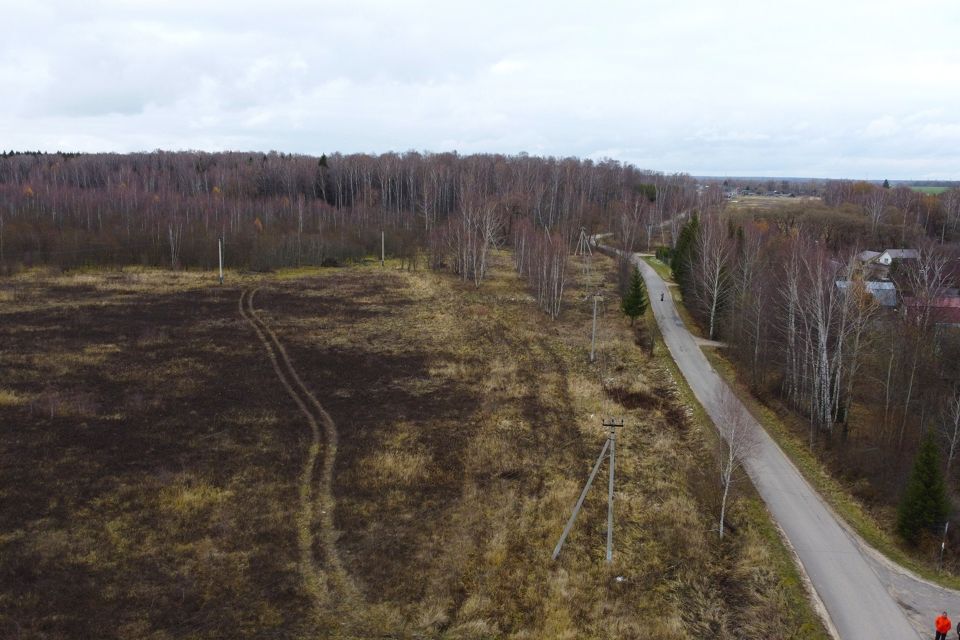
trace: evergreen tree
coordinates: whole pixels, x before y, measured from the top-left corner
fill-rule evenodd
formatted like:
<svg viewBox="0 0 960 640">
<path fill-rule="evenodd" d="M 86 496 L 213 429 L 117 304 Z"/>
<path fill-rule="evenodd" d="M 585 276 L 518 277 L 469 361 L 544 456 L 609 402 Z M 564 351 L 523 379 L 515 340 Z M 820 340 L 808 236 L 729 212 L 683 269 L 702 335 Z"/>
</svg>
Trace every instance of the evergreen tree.
<svg viewBox="0 0 960 640">
<path fill-rule="evenodd" d="M 883 186 L 884 189 L 890 189 L 890 184 L 888 180 L 886 179 L 885 179 L 882 186 Z"/>
<path fill-rule="evenodd" d="M 621 309 L 626 315 L 630 317 L 632 325 L 637 317 L 641 316 L 645 312 L 648 305 L 648 299 L 645 284 L 639 271 L 635 266 L 631 279 L 628 291 L 621 301 Z"/>
<path fill-rule="evenodd" d="M 909 480 L 898 510 L 897 530 L 905 540 L 915 543 L 920 532 L 938 527 L 943 523 L 948 511 L 948 505 L 944 481 L 941 471 L 938 448 L 931 432 L 923 440 L 916 456 Z"/>
<path fill-rule="evenodd" d="M 695 216 L 683 226 L 679 235 L 672 255 L 670 264 L 674 280 L 680 285 L 681 289 L 685 294 L 689 289 L 689 280 L 690 264 L 696 244 L 696 239 L 699 229 L 699 220 Z"/>
</svg>

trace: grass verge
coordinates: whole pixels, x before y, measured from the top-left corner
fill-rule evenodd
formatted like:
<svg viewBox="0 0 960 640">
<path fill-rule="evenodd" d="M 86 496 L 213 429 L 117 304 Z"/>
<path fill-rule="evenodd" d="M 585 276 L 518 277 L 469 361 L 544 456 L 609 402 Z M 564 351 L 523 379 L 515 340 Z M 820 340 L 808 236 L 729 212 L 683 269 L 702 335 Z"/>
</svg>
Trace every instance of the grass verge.
<svg viewBox="0 0 960 640">
<path fill-rule="evenodd" d="M 947 588 L 960 589 L 960 576 L 938 573 L 934 565 L 913 555 L 899 544 L 892 534 L 883 528 L 877 521 L 826 468 L 798 435 L 788 427 L 774 411 L 755 397 L 740 379 L 735 366 L 714 348 L 704 348 L 705 355 L 717 371 L 731 386 L 751 412 L 811 484 L 843 521 L 871 546 L 892 561 L 926 579 Z M 695 335 L 701 333 L 698 325 L 687 311 L 678 288 L 671 289 L 678 312 Z M 652 256 L 643 258 L 665 280 L 672 283 L 670 268 Z M 686 399 L 688 403 L 697 403 L 690 392 Z M 671 359 L 672 368 L 679 373 Z"/>
<path fill-rule="evenodd" d="M 913 555 L 899 544 L 890 532 L 884 529 L 877 521 L 824 466 L 807 446 L 781 419 L 773 410 L 755 397 L 740 379 L 733 364 L 713 348 L 704 348 L 705 355 L 717 371 L 730 385 L 752 413 L 811 484 L 843 521 L 871 546 L 897 564 L 932 582 L 948 588 L 960 589 L 960 577 L 950 574 L 938 573 L 934 565 Z M 673 287 L 671 291 L 679 313 L 687 327 L 697 336 L 703 333 L 684 305 L 679 288 Z M 668 283 L 672 283 L 672 274 L 668 266 L 653 257 L 644 257 L 645 261 Z M 690 392 L 687 403 L 697 403 Z M 679 374 L 671 358 L 672 368 Z"/>
<path fill-rule="evenodd" d="M 770 551 L 771 566 L 780 577 L 784 600 L 784 606 L 796 613 L 798 627 L 794 637 L 826 639 L 831 638 L 811 604 L 811 598 L 792 551 L 788 547 L 774 523 L 762 500 L 741 470 L 741 483 L 750 487 L 749 495 L 742 500 L 740 515 L 745 525 L 761 537 Z M 718 446 L 719 438 L 708 415 L 693 393 L 669 352 L 656 322 L 649 322 L 655 333 L 656 354 L 663 367 L 668 370 L 676 385 L 677 392 L 685 405 L 691 409 L 691 419 L 697 429 L 702 432 L 704 439 Z"/>
<path fill-rule="evenodd" d="M 835 512 L 865 541 L 892 561 L 926 579 L 948 588 L 960 589 L 960 576 L 938 573 L 933 565 L 913 556 L 896 542 L 893 536 L 881 526 L 836 478 L 832 476 L 803 440 L 786 425 L 775 412 L 757 399 L 740 379 L 733 364 L 714 349 L 705 348 L 705 355 L 717 371 L 731 386 L 753 415 L 759 421 L 819 494 L 823 497 Z"/>
</svg>

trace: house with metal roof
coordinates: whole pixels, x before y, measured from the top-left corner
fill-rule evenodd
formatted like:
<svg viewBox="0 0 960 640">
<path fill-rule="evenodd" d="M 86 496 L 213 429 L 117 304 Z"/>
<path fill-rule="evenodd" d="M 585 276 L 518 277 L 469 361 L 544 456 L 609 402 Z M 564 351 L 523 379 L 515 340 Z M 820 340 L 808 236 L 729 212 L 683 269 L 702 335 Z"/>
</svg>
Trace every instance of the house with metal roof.
<svg viewBox="0 0 960 640">
<path fill-rule="evenodd" d="M 899 303 L 899 297 L 898 292 L 894 283 L 887 281 L 864 281 L 863 284 L 866 289 L 877 301 L 882 306 L 888 308 L 895 308 Z M 852 281 L 848 280 L 838 280 L 835 284 L 840 290 L 845 291 L 852 285 Z"/>
<path fill-rule="evenodd" d="M 916 260 L 919 256 L 919 251 L 915 249 L 887 249 L 876 258 L 876 261 L 881 264 L 887 266 L 891 265 L 894 261 L 911 260 Z"/>
<path fill-rule="evenodd" d="M 960 326 L 960 297 L 942 296 L 926 300 L 910 297 L 904 297 L 904 310 L 908 317 L 916 317 L 921 313 L 925 311 L 935 325 L 954 326 Z"/>
</svg>

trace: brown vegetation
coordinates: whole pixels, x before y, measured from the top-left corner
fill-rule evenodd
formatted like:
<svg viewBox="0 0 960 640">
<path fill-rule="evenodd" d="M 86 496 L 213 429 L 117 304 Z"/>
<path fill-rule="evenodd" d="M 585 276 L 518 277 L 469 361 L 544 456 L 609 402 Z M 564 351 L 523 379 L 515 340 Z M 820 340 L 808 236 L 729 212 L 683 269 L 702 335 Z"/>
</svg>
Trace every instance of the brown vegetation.
<svg viewBox="0 0 960 640">
<path fill-rule="evenodd" d="M 919 195 L 907 189 L 890 190 L 864 183 L 829 183 L 823 204 L 782 199 L 778 205 L 764 208 L 733 203 L 723 215 L 709 216 L 687 226 L 681 237 L 692 238 L 674 251 L 674 268 L 685 291 L 684 299 L 704 328 L 717 329 L 729 348 L 722 353 L 738 365 L 740 378 L 788 423 L 867 507 L 888 532 L 893 532 L 893 516 L 919 442 L 928 430 L 936 431 L 956 491 L 956 468 L 950 465 L 957 443 L 951 404 L 960 383 L 960 338 L 954 307 L 959 307 L 960 245 L 948 241 L 957 237 L 948 193 L 941 197 Z M 913 248 L 916 254 L 885 267 L 860 258 L 863 249 Z M 937 531 L 931 530 L 914 554 L 928 564 L 936 560 Z M 703 292 L 702 271 L 718 276 L 720 304 Z M 956 557 L 945 562 L 952 571 L 958 568 Z M 717 240 L 717 230 L 725 229 L 724 237 Z"/>
<path fill-rule="evenodd" d="M 284 389 L 256 334 L 237 311 L 240 292 L 255 279 L 228 275 L 228 287 L 217 287 L 215 275 L 140 271 L 64 276 L 30 272 L 2 282 L 3 290 L 17 292 L 0 310 L 0 365 L 5 373 L 0 401 L 3 499 L 0 503 L 0 634 L 5 636 L 153 638 L 194 637 L 585 637 L 662 638 L 821 637 L 767 519 L 748 495 L 739 495 L 728 511 L 729 536 L 715 536 L 718 496 L 708 436 L 687 419 L 668 368 L 633 345 L 630 330 L 617 312 L 601 314 L 598 364 L 587 364 L 590 306 L 568 300 L 570 312 L 553 322 L 541 314 L 501 255 L 493 255 L 490 280 L 481 288 L 432 273 L 358 268 L 257 278 L 256 312 L 276 335 L 304 384 L 327 409 L 340 437 L 332 476 L 335 543 L 346 572 L 359 591 L 352 616 L 344 617 L 305 587 L 298 541 L 303 465 L 311 446 L 311 430 Z M 603 564 L 604 495 L 591 494 L 558 562 L 549 555 L 604 435 L 599 417 L 613 413 L 627 418 L 619 440 L 614 564 Z M 611 261 L 598 257 L 604 273 L 612 273 Z"/>
</svg>

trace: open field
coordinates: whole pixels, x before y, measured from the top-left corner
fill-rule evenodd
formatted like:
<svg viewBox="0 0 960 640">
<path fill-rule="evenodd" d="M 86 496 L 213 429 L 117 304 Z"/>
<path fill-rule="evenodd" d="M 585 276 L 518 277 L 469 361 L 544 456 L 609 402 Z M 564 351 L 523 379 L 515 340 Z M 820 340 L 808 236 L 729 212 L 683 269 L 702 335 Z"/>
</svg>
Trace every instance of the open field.
<svg viewBox="0 0 960 640">
<path fill-rule="evenodd" d="M 916 192 L 923 193 L 929 195 L 938 195 L 945 192 L 949 190 L 949 187 L 925 186 L 911 186 L 910 189 Z"/>
<path fill-rule="evenodd" d="M 500 255 L 491 280 L 479 289 L 433 273 L 371 268 L 304 270 L 257 277 L 229 275 L 226 287 L 215 286 L 212 274 L 134 271 L 69 274 L 30 272 L 0 281 L 0 573 L 0 637 L 197 638 L 427 637 L 824 638 L 766 515 L 749 492 L 742 492 L 731 510 L 731 536 L 717 541 L 714 438 L 690 415 L 667 361 L 639 350 L 611 295 L 600 318 L 598 363 L 588 365 L 590 309 L 569 286 L 567 311 L 555 323 L 542 315 Z M 613 413 L 627 419 L 617 446 L 616 546 L 613 566 L 603 564 L 606 517 L 605 474 L 601 474 L 557 563 L 549 555 L 605 436 L 599 418 Z M 338 440 L 333 451 L 322 413 L 327 413 Z"/>
<path fill-rule="evenodd" d="M 821 203 L 821 198 L 809 196 L 795 197 L 760 196 L 748 195 L 746 196 L 738 196 L 726 202 L 725 209 L 730 212 L 752 212 L 778 210 L 812 205 Z"/>
</svg>

